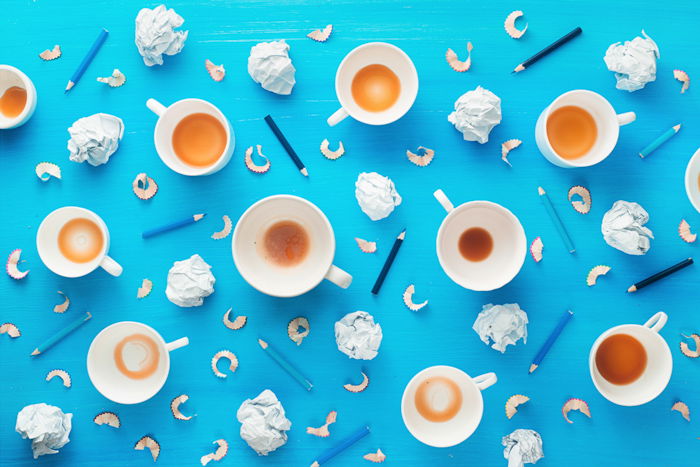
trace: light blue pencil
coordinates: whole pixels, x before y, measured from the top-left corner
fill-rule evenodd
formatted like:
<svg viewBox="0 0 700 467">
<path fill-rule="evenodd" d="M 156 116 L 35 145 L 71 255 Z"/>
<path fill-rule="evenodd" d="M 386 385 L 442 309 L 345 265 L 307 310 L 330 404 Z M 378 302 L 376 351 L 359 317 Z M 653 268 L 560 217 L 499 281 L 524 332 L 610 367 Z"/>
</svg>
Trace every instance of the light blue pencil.
<svg viewBox="0 0 700 467">
<path fill-rule="evenodd" d="M 529 373 L 533 373 L 537 368 L 561 333 L 573 315 L 573 311 L 567 310 L 562 316 L 554 329 L 536 355 L 529 369 Z"/>
<path fill-rule="evenodd" d="M 71 90 L 80 79 L 92 61 L 103 44 L 106 40 L 109 33 L 106 29 L 102 28 L 98 36 L 88 52 L 70 79 L 64 92 L 65 93 Z"/>
<path fill-rule="evenodd" d="M 538 187 L 538 193 L 549 215 L 566 247 L 570 253 L 574 253 L 575 249 L 574 245 L 564 225 L 554 207 L 550 199 L 542 187 Z"/>
<path fill-rule="evenodd" d="M 34 350 L 31 354 L 31 356 L 36 356 L 43 353 L 59 341 L 92 318 L 90 311 L 85 313 L 85 314 L 74 321 L 70 324 L 53 335 L 36 348 Z"/>
<path fill-rule="evenodd" d="M 258 339 L 258 343 L 265 352 L 281 367 L 303 387 L 308 391 L 310 391 L 314 385 L 304 376 L 281 355 L 265 341 L 262 339 Z"/>
<path fill-rule="evenodd" d="M 202 213 L 193 215 L 181 220 L 145 231 L 142 234 L 142 238 L 147 238 L 176 229 L 182 227 L 195 223 L 204 218 L 206 214 Z"/>
<path fill-rule="evenodd" d="M 311 467 L 318 467 L 337 455 L 354 444 L 365 436 L 369 434 L 370 430 L 369 426 L 363 426 L 341 441 L 321 454 L 311 465 Z"/>
<path fill-rule="evenodd" d="M 680 130 L 682 124 L 677 124 L 665 132 L 644 148 L 639 154 L 640 158 L 644 158 L 672 137 Z"/>
</svg>

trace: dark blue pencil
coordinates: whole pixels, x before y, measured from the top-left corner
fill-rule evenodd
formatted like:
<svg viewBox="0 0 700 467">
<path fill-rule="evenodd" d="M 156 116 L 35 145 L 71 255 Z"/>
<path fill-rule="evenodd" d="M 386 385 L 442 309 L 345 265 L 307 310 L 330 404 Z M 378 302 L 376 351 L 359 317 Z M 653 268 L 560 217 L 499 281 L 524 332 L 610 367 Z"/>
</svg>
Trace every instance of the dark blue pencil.
<svg viewBox="0 0 700 467">
<path fill-rule="evenodd" d="M 392 248 L 374 285 L 371 292 L 376 295 L 379 291 L 387 275 L 389 270 L 392 265 L 405 237 L 406 229 L 403 229 L 401 233 L 397 237 Z"/>
<path fill-rule="evenodd" d="M 573 311 L 567 310 L 560 319 L 557 325 L 547 339 L 536 355 L 529 369 L 529 373 L 533 373 L 537 368 L 561 333 L 570 320 L 573 315 Z"/>
<path fill-rule="evenodd" d="M 195 214 L 184 219 L 165 225 L 148 230 L 142 233 L 142 238 L 148 238 L 182 227 L 195 223 L 205 217 L 206 214 Z"/>
<path fill-rule="evenodd" d="M 368 426 L 364 426 L 359 429 L 341 441 L 336 445 L 330 448 L 320 455 L 316 459 L 311 465 L 311 467 L 318 467 L 337 455 L 354 444 L 365 436 L 370 433 L 370 428 Z"/>
<path fill-rule="evenodd" d="M 106 29 L 102 28 L 97 38 L 79 66 L 69 81 L 65 90 L 64 94 L 71 90 L 80 79 L 92 61 L 103 44 L 106 40 L 109 33 Z"/>
<path fill-rule="evenodd" d="M 272 115 L 267 115 L 264 119 L 273 133 L 274 133 L 278 140 L 290 157 L 299 170 L 303 175 L 308 177 L 308 170 L 298 156 L 284 135 L 274 121 L 271 116 Z"/>
</svg>

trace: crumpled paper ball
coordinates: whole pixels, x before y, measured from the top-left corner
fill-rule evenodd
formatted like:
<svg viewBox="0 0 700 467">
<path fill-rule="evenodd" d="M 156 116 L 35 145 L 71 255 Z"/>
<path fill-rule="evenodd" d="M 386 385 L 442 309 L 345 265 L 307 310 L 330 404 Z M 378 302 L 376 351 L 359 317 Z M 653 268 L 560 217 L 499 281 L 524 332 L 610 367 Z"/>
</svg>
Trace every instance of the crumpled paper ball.
<svg viewBox="0 0 700 467">
<path fill-rule="evenodd" d="M 615 72 L 615 77 L 617 81 L 616 88 L 621 90 L 634 91 L 644 88 L 647 83 L 656 80 L 656 60 L 661 57 L 657 44 L 642 30 L 643 37 L 636 36 L 632 41 L 625 41 L 623 45 L 619 42 L 610 45 L 607 50 L 604 59 L 609 70 Z"/>
<path fill-rule="evenodd" d="M 194 254 L 188 259 L 180 261 L 176 261 L 169 271 L 167 279 L 166 295 L 171 302 L 181 307 L 187 307 L 202 306 L 204 297 L 211 295 L 214 291 L 215 276 L 211 273 L 211 266 L 205 262 L 200 255 Z"/>
<path fill-rule="evenodd" d="M 645 255 L 650 248 L 651 244 L 650 239 L 653 239 L 653 232 L 648 228 L 643 226 L 649 221 L 649 216 L 646 210 L 642 206 L 637 203 L 620 200 L 615 202 L 610 210 L 605 213 L 602 221 L 601 230 L 604 238 L 607 244 L 625 253 L 632 255 Z"/>
<path fill-rule="evenodd" d="M 74 122 L 68 129 L 70 136 L 67 147 L 70 152 L 69 160 L 80 163 L 87 161 L 90 165 L 95 166 L 107 163 L 111 155 L 116 152 L 124 132 L 124 125 L 121 119 L 112 115 L 99 113 L 90 116 L 81 118 Z"/>
<path fill-rule="evenodd" d="M 462 95 L 454 104 L 454 111 L 448 115 L 448 121 L 454 125 L 456 129 L 462 133 L 464 140 L 471 141 L 477 141 L 482 144 L 487 142 L 490 131 L 501 122 L 501 99 L 493 93 L 479 86 L 475 90 L 469 91 Z"/>
<path fill-rule="evenodd" d="M 379 324 L 374 322 L 373 316 L 364 311 L 356 311 L 346 315 L 340 320 L 336 322 L 334 327 L 337 346 L 340 351 L 353 359 L 371 360 L 377 356 L 382 339 L 382 329 Z"/>
<path fill-rule="evenodd" d="M 291 427 L 291 421 L 286 418 L 284 409 L 274 393 L 270 389 L 266 389 L 253 399 L 247 399 L 242 403 L 237 412 L 237 420 L 241 422 L 240 435 L 255 452 L 264 456 L 287 443 L 287 432 Z"/>
<path fill-rule="evenodd" d="M 504 458 L 508 460 L 508 467 L 522 467 L 526 463 L 535 463 L 544 456 L 541 436 L 536 431 L 528 429 L 517 429 L 510 434 L 502 438 L 502 445 L 505 446 L 503 454 Z"/>
<path fill-rule="evenodd" d="M 483 306 L 482 310 L 477 317 L 473 325 L 473 328 L 485 344 L 489 345 L 491 339 L 493 342 L 492 348 L 501 352 L 505 353 L 507 345 L 515 345 L 518 340 L 522 338 L 525 344 L 527 341 L 527 328 L 528 318 L 526 312 L 520 308 L 518 304 L 512 304 L 495 305 L 489 304 Z"/>
<path fill-rule="evenodd" d="M 265 90 L 282 95 L 290 95 L 295 84 L 295 69 L 289 56 L 290 46 L 283 40 L 269 42 L 261 42 L 251 48 L 250 55 L 248 59 L 248 72 L 252 79 L 261 85 Z"/>
<path fill-rule="evenodd" d="M 163 55 L 175 55 L 181 51 L 188 36 L 188 31 L 175 31 L 174 29 L 179 27 L 184 23 L 184 19 L 173 10 L 162 4 L 153 9 L 145 8 L 140 10 L 136 18 L 135 41 L 138 50 L 147 66 L 163 65 Z"/>
<path fill-rule="evenodd" d="M 42 455 L 58 453 L 58 450 L 70 441 L 69 436 L 71 429 L 72 414 L 63 412 L 59 407 L 48 405 L 44 403 L 39 403 L 25 406 L 17 415 L 15 431 L 24 439 L 30 439 L 34 460 Z"/>
<path fill-rule="evenodd" d="M 402 199 L 397 191 L 392 180 L 375 172 L 366 173 L 362 171 L 359 175 L 355 183 L 356 188 L 355 193 L 358 203 L 364 213 L 368 215 L 372 221 L 376 221 L 385 218 L 391 214 L 396 206 L 401 205 Z"/>
</svg>

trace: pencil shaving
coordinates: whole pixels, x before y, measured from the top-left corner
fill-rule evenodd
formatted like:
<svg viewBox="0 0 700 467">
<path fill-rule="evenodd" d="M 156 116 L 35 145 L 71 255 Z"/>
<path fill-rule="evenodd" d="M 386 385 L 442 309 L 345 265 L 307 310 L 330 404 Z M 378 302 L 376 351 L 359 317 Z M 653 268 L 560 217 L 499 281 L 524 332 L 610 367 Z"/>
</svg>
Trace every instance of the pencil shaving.
<svg viewBox="0 0 700 467">
<path fill-rule="evenodd" d="M 418 311 L 428 305 L 428 299 L 421 303 L 413 303 L 413 296 L 415 292 L 415 288 L 414 284 L 410 284 L 406 289 L 403 294 L 403 301 L 406 306 L 412 311 Z"/>
<path fill-rule="evenodd" d="M 126 81 L 126 77 L 120 70 L 115 68 L 113 71 L 111 76 L 107 77 L 98 77 L 97 80 L 99 82 L 104 83 L 113 88 L 120 87 L 124 85 Z"/>
<path fill-rule="evenodd" d="M 212 370 L 217 377 L 222 378 L 227 378 L 228 375 L 219 371 L 217 366 L 218 362 L 221 358 L 227 358 L 230 362 L 229 369 L 231 372 L 235 372 L 238 366 L 238 360 L 235 354 L 228 350 L 221 350 L 215 354 L 211 361 L 211 366 Z"/>
<path fill-rule="evenodd" d="M 244 159 L 246 167 L 251 171 L 258 174 L 262 174 L 268 171 L 271 166 L 271 162 L 266 156 L 262 154 L 261 149 L 261 145 L 256 145 L 258 155 L 265 160 L 265 164 L 261 165 L 257 165 L 253 160 L 253 147 L 248 147 L 245 152 L 245 157 Z"/>
<path fill-rule="evenodd" d="M 409 161 L 416 165 L 420 167 L 424 167 L 430 164 L 434 158 L 435 152 L 434 150 L 421 146 L 420 145 L 417 149 L 418 154 L 414 153 L 409 150 L 406 151 L 406 154 Z"/>
<path fill-rule="evenodd" d="M 307 34 L 307 37 L 317 42 L 323 42 L 327 41 L 330 36 L 332 32 L 333 28 L 332 24 L 328 24 L 323 30 L 317 29 Z"/>
<path fill-rule="evenodd" d="M 502 156 L 502 160 L 508 165 L 512 167 L 512 165 L 509 161 L 507 157 L 510 151 L 518 147 L 522 144 L 522 141 L 518 139 L 511 139 L 504 142 L 501 146 Z"/>
<path fill-rule="evenodd" d="M 181 412 L 179 408 L 181 404 L 185 403 L 190 397 L 186 394 L 182 394 L 172 399 L 170 405 L 171 413 L 175 419 L 185 421 L 190 420 L 194 417 L 190 416 L 186 416 Z"/>
<path fill-rule="evenodd" d="M 59 166 L 53 163 L 49 162 L 40 162 L 35 168 L 35 172 L 37 176 L 42 182 L 46 182 L 52 177 L 59 179 L 61 179 L 61 170 Z"/>
<path fill-rule="evenodd" d="M 364 455 L 363 458 L 364 459 L 374 463 L 381 463 L 385 461 L 386 457 L 386 455 L 380 450 L 382 449 L 378 449 L 375 453 L 369 453 Z"/>
<path fill-rule="evenodd" d="M 339 141 L 337 150 L 333 151 L 329 149 L 329 140 L 325 139 L 321 142 L 320 151 L 324 157 L 330 160 L 336 160 L 342 156 L 345 152 L 345 150 L 342 141 Z"/>
<path fill-rule="evenodd" d="M 514 39 L 518 39 L 522 37 L 525 33 L 529 25 L 526 23 L 524 28 L 520 31 L 515 25 L 516 20 L 524 15 L 523 11 L 517 10 L 510 13 L 507 17 L 504 23 L 504 27 L 506 32 L 510 37 Z"/>
<path fill-rule="evenodd" d="M 361 372 L 362 378 L 362 382 L 356 385 L 347 383 L 342 387 L 348 391 L 354 393 L 359 393 L 364 391 L 368 387 L 369 383 L 369 379 L 367 375 L 363 372 Z"/>
<path fill-rule="evenodd" d="M 24 271 L 20 271 L 18 267 L 19 263 L 24 261 L 20 259 L 22 249 L 14 249 L 10 254 L 7 261 L 6 266 L 6 271 L 8 275 L 12 278 L 16 280 L 20 280 L 27 276 L 30 270 Z"/>
<path fill-rule="evenodd" d="M 538 262 L 542 261 L 543 257 L 543 250 L 544 246 L 541 237 L 538 237 L 534 239 L 530 246 L 530 253 L 534 261 L 538 263 Z"/>
<path fill-rule="evenodd" d="M 151 292 L 153 287 L 153 284 L 151 280 L 146 278 L 147 279 L 143 279 L 142 284 L 137 290 L 137 298 L 140 299 L 147 297 Z"/>
<path fill-rule="evenodd" d="M 228 328 L 232 330 L 238 330 L 242 328 L 246 325 L 247 321 L 247 316 L 237 316 L 232 322 L 230 319 L 230 315 L 232 311 L 232 308 L 229 308 L 225 313 L 223 317 L 223 324 Z"/>
<path fill-rule="evenodd" d="M 358 246 L 362 252 L 367 253 L 375 253 L 377 249 L 376 242 L 373 242 L 369 241 L 356 237 L 355 236 L 355 240 Z"/>
<path fill-rule="evenodd" d="M 591 418 L 590 410 L 588 404 L 584 400 L 575 398 L 571 398 L 566 401 L 562 408 L 562 414 L 564 418 L 568 423 L 573 424 L 573 423 L 568 417 L 568 413 L 573 410 L 578 410 L 589 418 Z"/>
<path fill-rule="evenodd" d="M 134 193 L 139 199 L 143 200 L 147 200 L 152 198 L 156 194 L 158 190 L 158 186 L 154 179 L 150 177 L 145 173 L 139 173 L 135 178 L 132 183 L 132 189 Z"/>
<path fill-rule="evenodd" d="M 575 210 L 581 214 L 586 214 L 590 212 L 592 205 L 592 199 L 590 191 L 585 187 L 577 185 L 570 188 L 568 192 L 568 199 Z M 572 200 L 575 196 L 579 196 L 582 200 Z"/>
<path fill-rule="evenodd" d="M 700 355 L 700 335 L 694 333 L 689 336 L 682 335 L 684 338 L 691 339 L 694 341 L 695 346 L 695 350 L 691 350 L 686 342 L 680 341 L 680 348 L 682 354 L 690 358 L 698 358 Z"/>
<path fill-rule="evenodd" d="M 611 267 L 604 265 L 597 265 L 590 270 L 587 275 L 586 282 L 588 286 L 592 286 L 596 285 L 596 282 L 599 276 L 606 275 L 611 269 Z"/>
<path fill-rule="evenodd" d="M 684 419 L 686 419 L 689 423 L 690 421 L 690 411 L 689 407 L 685 403 L 681 401 L 678 401 L 673 404 L 671 411 L 676 411 L 680 413 Z"/>
<path fill-rule="evenodd" d="M 21 336 L 21 332 L 17 326 L 10 322 L 0 325 L 0 334 L 6 334 L 11 338 L 17 338 Z"/>
<path fill-rule="evenodd" d="M 64 370 L 60 369 L 55 369 L 50 371 L 49 371 L 45 378 L 45 381 L 49 381 L 55 377 L 57 377 L 61 379 L 64 387 L 69 388 L 72 386 L 71 378 L 68 372 Z"/>
<path fill-rule="evenodd" d="M 216 451 L 203 456 L 200 459 L 202 466 L 206 466 L 211 460 L 218 461 L 224 458 L 228 451 L 228 443 L 223 439 L 218 439 L 212 443 L 218 445 Z"/>
<path fill-rule="evenodd" d="M 687 243 L 691 243 L 695 242 L 697 238 L 697 234 L 691 233 L 691 227 L 685 219 L 682 219 L 679 225 L 678 230 L 679 235 L 682 240 Z"/>
<path fill-rule="evenodd" d="M 146 435 L 139 439 L 134 446 L 134 450 L 143 450 L 147 448 L 149 449 L 153 458 L 154 462 L 156 461 L 159 456 L 161 448 L 159 444 L 155 439 L 150 436 Z"/>
<path fill-rule="evenodd" d="M 45 61 L 51 61 L 61 57 L 62 53 L 60 46 L 57 44 L 51 49 L 47 49 L 42 52 L 38 54 L 41 59 Z"/>
<path fill-rule="evenodd" d="M 469 70 L 471 66 L 471 51 L 473 50 L 473 46 L 471 42 L 467 42 L 467 46 L 468 58 L 464 61 L 460 61 L 456 53 L 449 47 L 446 53 L 446 59 L 450 67 L 454 70 L 458 72 L 465 72 Z"/>
<path fill-rule="evenodd" d="M 70 305 L 70 301 L 68 297 L 61 291 L 57 291 L 57 293 L 61 295 L 64 299 L 65 300 L 61 303 L 54 306 L 53 311 L 56 313 L 63 313 L 67 311 Z"/>
<path fill-rule="evenodd" d="M 224 225 L 223 229 L 212 234 L 211 237 L 213 239 L 218 240 L 226 238 L 231 232 L 233 227 L 232 222 L 228 215 L 223 215 L 222 218 Z"/>
<path fill-rule="evenodd" d="M 307 427 L 306 430 L 307 434 L 309 434 L 320 437 L 324 438 L 330 436 L 330 433 L 328 427 L 332 424 L 336 422 L 337 415 L 337 411 L 332 411 L 326 416 L 325 424 L 320 427 L 316 428 L 312 427 Z"/>
<path fill-rule="evenodd" d="M 690 78 L 686 72 L 685 71 L 676 69 L 677 70 L 673 70 L 673 74 L 674 78 L 682 83 L 682 87 L 681 88 L 680 93 L 684 93 L 689 87 L 690 83 Z"/>
<path fill-rule="evenodd" d="M 304 338 L 308 336 L 310 331 L 310 327 L 308 319 L 302 316 L 293 319 L 289 322 L 287 327 L 288 337 L 299 346 L 303 342 Z"/>
<path fill-rule="evenodd" d="M 93 422 L 98 425 L 106 425 L 110 426 L 114 428 L 120 428 L 121 424 L 120 420 L 117 414 L 109 411 L 105 411 L 98 414 L 93 418 Z"/>
<path fill-rule="evenodd" d="M 226 73 L 225 69 L 223 65 L 216 65 L 207 58 L 205 61 L 205 67 L 207 71 L 210 76 L 214 81 L 219 82 L 224 79 Z"/>
<path fill-rule="evenodd" d="M 519 394 L 511 396 L 506 402 L 505 407 L 505 413 L 508 419 L 510 419 L 518 412 L 517 407 L 529 401 L 530 399 L 529 397 Z"/>
</svg>

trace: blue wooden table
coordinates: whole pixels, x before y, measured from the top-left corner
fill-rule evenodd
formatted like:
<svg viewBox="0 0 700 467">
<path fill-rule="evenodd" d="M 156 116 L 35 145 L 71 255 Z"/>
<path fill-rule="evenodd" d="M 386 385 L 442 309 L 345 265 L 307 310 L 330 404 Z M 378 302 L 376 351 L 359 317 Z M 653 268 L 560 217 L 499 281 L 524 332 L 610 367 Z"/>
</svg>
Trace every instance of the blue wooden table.
<svg viewBox="0 0 700 467">
<path fill-rule="evenodd" d="M 485 2 L 376 0 L 364 2 L 173 0 L 167 4 L 184 17 L 190 34 L 182 53 L 151 69 L 145 66 L 134 45 L 134 19 L 139 9 L 156 2 L 5 0 L 0 20 L 0 62 L 20 67 L 34 80 L 40 97 L 35 116 L 23 128 L 0 132 L 2 255 L 21 247 L 30 275 L 21 281 L 0 277 L 0 322 L 15 322 L 23 332 L 19 340 L 0 335 L 0 465 L 152 465 L 151 455 L 131 449 L 141 436 L 150 432 L 162 445 L 159 465 L 195 465 L 216 438 L 228 439 L 232 447 L 221 465 L 307 465 L 324 449 L 365 422 L 372 427 L 372 434 L 332 462 L 338 466 L 369 465 L 360 456 L 381 447 L 389 465 L 505 465 L 500 438 L 517 428 L 532 428 L 543 435 L 545 456 L 537 465 L 683 465 L 695 462 L 698 450 L 699 363 L 679 353 L 680 333 L 698 331 L 696 266 L 634 295 L 624 292 L 634 281 L 698 251 L 677 237 L 681 217 L 700 230 L 700 217 L 685 198 L 682 173 L 697 144 L 699 98 L 694 85 L 683 95 L 671 72 L 678 67 L 697 77 L 700 46 L 694 33 L 700 8 L 696 2 L 618 1 Z M 347 292 L 325 283 L 302 297 L 281 300 L 264 296 L 250 288 L 233 268 L 229 240 L 215 241 L 208 237 L 221 228 L 223 213 L 235 220 L 255 200 L 279 192 L 306 197 L 325 211 L 334 227 L 337 241 L 336 263 L 356 277 Z M 504 204 L 521 219 L 529 240 L 541 235 L 545 244 L 544 260 L 537 265 L 528 257 L 518 277 L 502 290 L 473 293 L 454 285 L 439 268 L 433 241 L 444 214 L 431 192 L 442 187 L 455 203 L 482 198 Z M 353 47 L 374 39 L 395 43 L 413 58 L 420 77 L 420 92 L 411 112 L 393 125 L 372 128 L 350 120 L 330 129 L 324 121 L 337 107 L 332 80 L 339 61 Z M 674 372 L 667 390 L 653 402 L 637 408 L 616 407 L 597 394 L 588 374 L 588 351 L 597 334 L 616 324 L 641 323 L 661 309 L 670 315 L 662 334 L 673 348 Z M 171 377 L 156 398 L 137 406 L 118 406 L 103 398 L 89 383 L 84 360 L 90 341 L 104 326 L 120 320 L 144 321 L 170 340 L 187 335 L 191 345 L 172 354 Z M 482 425 L 468 441 L 449 449 L 432 449 L 414 440 L 402 425 L 399 404 L 403 387 L 415 372 L 435 364 L 454 365 L 473 375 L 495 370 L 500 381 L 484 392 L 485 410 Z M 593 168 L 566 171 L 549 164 L 538 153 L 532 132 L 539 112 L 558 94 L 574 88 L 587 88 L 605 95 L 619 111 L 636 111 L 638 121 L 622 129 L 619 144 L 609 160 Z M 168 170 L 156 155 L 151 137 L 156 118 L 144 105 L 149 96 L 168 104 L 184 97 L 201 97 L 218 105 L 233 123 L 238 143 L 231 164 L 214 176 L 187 178 Z M 92 208 L 108 223 L 112 238 L 111 255 L 125 267 L 117 279 L 99 271 L 74 281 L 53 275 L 40 263 L 33 237 L 44 215 L 65 204 Z M 258 457 L 238 436 L 237 407 L 267 387 L 279 396 L 292 423 L 288 444 L 266 458 Z M 632 94 L 618 90 L 601 57 L 610 43 L 634 38 L 644 27 L 661 49 L 657 81 Z M 77 119 L 100 111 L 122 117 L 127 128 L 120 148 L 105 167 L 81 165 L 68 161 L 66 129 Z M 59 454 L 32 461 L 29 443 L 13 432 L 16 414 L 24 405 L 40 402 L 57 405 L 74 414 L 71 441 Z M 602 215 L 618 199 L 638 202 L 649 211 L 655 239 L 648 255 L 633 258 L 606 246 L 599 229 Z M 484 145 L 464 141 L 446 120 L 455 99 L 480 84 L 502 97 L 503 120 Z M 269 94 L 250 79 L 245 68 L 250 47 L 260 41 L 287 39 L 299 81 L 290 97 Z M 518 302 L 530 318 L 528 342 L 501 354 L 482 344 L 470 327 L 483 304 Z M 216 292 L 198 309 L 180 309 L 165 298 L 166 274 L 172 263 L 198 253 L 214 268 Z M 370 362 L 351 361 L 334 346 L 333 322 L 354 310 L 367 310 L 382 325 L 385 336 L 378 358 Z M 404 202 L 387 220 L 372 223 L 355 203 L 354 182 L 360 171 L 376 171 L 393 178 Z M 308 394 L 264 355 L 255 342 L 260 334 L 306 371 L 316 388 Z M 39 359 L 28 355 L 43 338 L 85 310 L 93 312 L 93 320 Z M 535 375 L 526 374 L 530 361 L 562 312 L 569 307 L 577 314 Z M 536 186 L 544 185 L 571 231 L 578 251 L 567 254 L 537 197 Z M 110 37 L 80 83 L 66 96 L 62 89 L 101 26 L 110 29 Z M 578 24 L 584 35 L 521 74 L 511 75 L 512 67 Z M 308 167 L 309 179 L 300 175 L 262 120 L 271 112 Z M 379 296 L 368 293 L 395 236 L 405 226 L 407 239 Z M 145 241 L 140 236 L 142 229 L 201 211 L 209 216 L 195 226 Z M 241 361 L 238 371 L 223 381 L 211 374 L 210 359 L 219 349 L 231 349 Z M 243 166 L 244 148 L 261 143 L 273 169 L 260 177 Z M 565 196 L 573 184 L 587 185 L 593 195 L 593 209 L 586 217 L 575 213 Z M 462 74 L 450 70 L 443 57 L 448 46 L 463 56 L 467 40 L 474 42 L 472 70 Z M 130 184 L 138 172 L 147 172 L 161 187 L 155 198 L 144 203 L 133 195 Z M 681 121 L 681 133 L 645 161 L 635 155 L 652 138 Z M 507 13 L 521 7 L 530 28 L 521 40 L 512 40 L 502 29 Z M 299 348 L 286 337 L 286 322 L 299 315 L 309 317 L 312 332 Z M 592 419 L 573 413 L 574 425 L 565 423 L 559 409 L 569 396 L 589 401 Z M 404 152 L 420 145 L 435 149 L 435 161 L 425 169 L 409 164 Z M 323 138 L 343 141 L 348 152 L 338 161 L 325 160 L 317 150 Z M 415 314 L 404 307 L 400 296 L 409 283 L 416 283 L 416 299 L 430 299 L 429 307 Z M 45 159 L 60 164 L 64 179 L 39 182 L 33 167 Z M 186 423 L 172 418 L 168 401 L 182 392 L 191 396 L 183 409 L 198 416 Z M 321 425 L 329 410 L 339 411 L 329 440 L 308 436 L 305 427 Z M 532 398 L 510 421 L 503 415 L 506 398 L 519 392 Z M 220 321 L 227 308 L 250 317 L 246 328 L 233 332 Z M 123 426 L 119 430 L 93 424 L 92 417 L 105 409 L 119 413 Z M 112 90 L 94 79 L 121 69 L 129 79 L 124 87 Z M 70 390 L 43 378 L 50 369 L 66 368 L 74 379 Z M 613 270 L 592 289 L 584 283 L 588 269 L 607 263 Z M 211 80 L 202 66 L 206 58 L 226 66 L 227 76 L 221 84 Z M 524 141 L 511 155 L 512 169 L 500 160 L 500 143 L 514 137 Z M 351 395 L 341 385 L 359 380 L 363 368 L 372 380 L 366 392 Z M 335 27 L 330 41 L 320 45 L 304 35 L 330 23 Z M 689 424 L 669 408 L 678 397 L 690 406 L 693 418 Z M 379 242 L 376 255 L 362 254 L 352 239 L 356 236 Z M 36 54 L 59 43 L 64 55 L 55 62 L 42 62 Z M 73 301 L 64 316 L 53 312 L 59 289 Z M 135 294 L 144 277 L 154 281 L 154 293 L 140 301 Z"/>
</svg>

